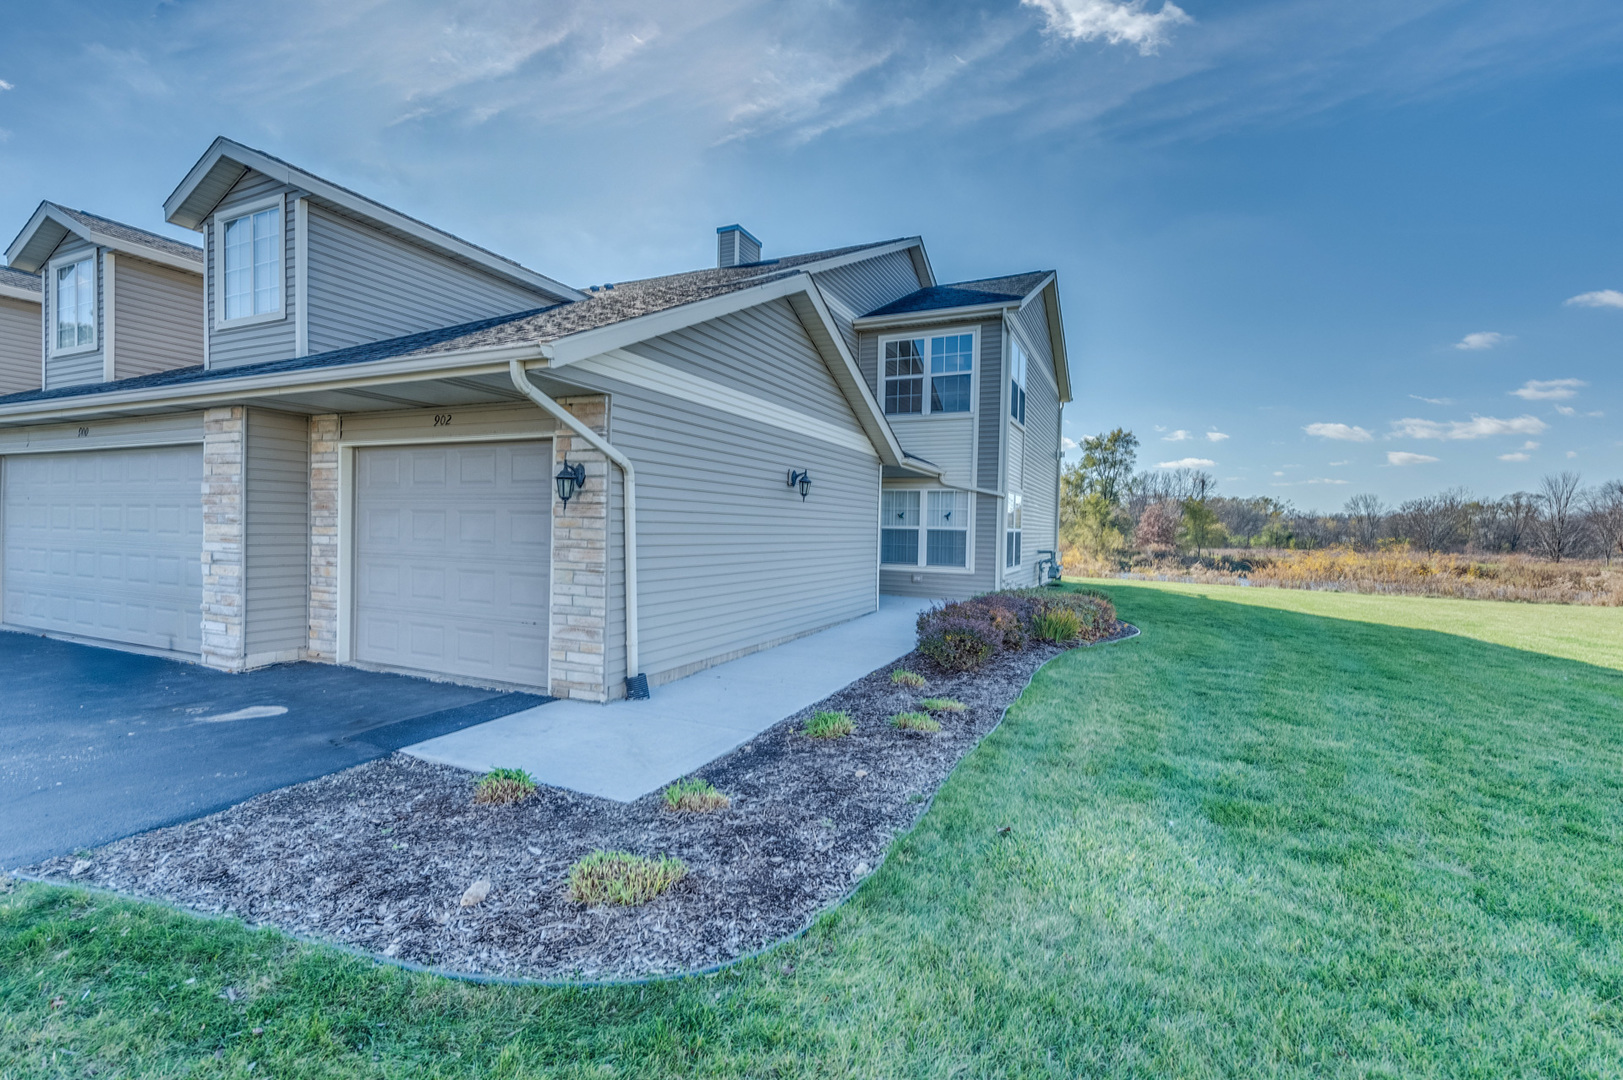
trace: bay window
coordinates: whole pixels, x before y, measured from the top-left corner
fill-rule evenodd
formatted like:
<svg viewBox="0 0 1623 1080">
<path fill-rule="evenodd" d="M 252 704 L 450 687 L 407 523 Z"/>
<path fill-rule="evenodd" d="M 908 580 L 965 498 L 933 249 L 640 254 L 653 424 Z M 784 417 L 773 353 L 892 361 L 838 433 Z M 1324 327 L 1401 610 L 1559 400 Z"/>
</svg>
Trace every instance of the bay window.
<svg viewBox="0 0 1623 1080">
<path fill-rule="evenodd" d="M 96 340 L 96 277 L 93 255 L 71 263 L 57 265 L 54 269 L 54 321 L 53 352 L 73 351 L 94 348 Z"/>
<path fill-rule="evenodd" d="M 917 415 L 972 412 L 975 333 L 953 333 L 885 340 L 882 344 L 884 393 L 884 407 L 887 415 Z"/>
</svg>

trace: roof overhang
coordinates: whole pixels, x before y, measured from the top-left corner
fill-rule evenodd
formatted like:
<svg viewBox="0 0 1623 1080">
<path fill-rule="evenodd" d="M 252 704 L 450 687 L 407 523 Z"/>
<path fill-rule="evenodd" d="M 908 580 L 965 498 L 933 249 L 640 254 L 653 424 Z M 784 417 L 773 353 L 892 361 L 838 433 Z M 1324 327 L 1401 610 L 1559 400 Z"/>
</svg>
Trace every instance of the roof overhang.
<svg viewBox="0 0 1623 1080">
<path fill-rule="evenodd" d="M 91 244 L 199 275 L 203 272 L 201 258 L 189 259 L 167 251 L 132 242 L 126 238 L 111 236 L 77 220 L 55 204 L 43 201 L 5 252 L 8 265 L 27 272 L 39 273 L 53 253 L 69 235 L 77 236 Z"/>
<path fill-rule="evenodd" d="M 38 289 L 29 289 L 7 284 L 0 280 L 0 297 L 30 302 L 38 304 L 42 302 L 42 291 Z"/>
<path fill-rule="evenodd" d="M 1061 405 L 1073 401 L 1064 327 L 1057 288 L 1057 275 L 1051 274 L 1040 290 L 1044 296 L 1055 378 Z"/>
<path fill-rule="evenodd" d="M 998 317 L 1004 313 L 1017 310 L 1022 306 L 1023 300 L 1012 298 L 1007 301 L 919 311 L 880 316 L 864 316 L 853 320 L 853 326 L 859 330 L 880 330 L 902 326 L 914 326 L 967 321 Z"/>
<path fill-rule="evenodd" d="M 218 137 L 164 203 L 166 221 L 198 231 L 221 200 L 249 169 L 305 192 L 318 204 L 359 218 L 460 261 L 561 300 L 582 300 L 586 295 L 559 282 L 279 160 L 223 137 Z"/>
</svg>

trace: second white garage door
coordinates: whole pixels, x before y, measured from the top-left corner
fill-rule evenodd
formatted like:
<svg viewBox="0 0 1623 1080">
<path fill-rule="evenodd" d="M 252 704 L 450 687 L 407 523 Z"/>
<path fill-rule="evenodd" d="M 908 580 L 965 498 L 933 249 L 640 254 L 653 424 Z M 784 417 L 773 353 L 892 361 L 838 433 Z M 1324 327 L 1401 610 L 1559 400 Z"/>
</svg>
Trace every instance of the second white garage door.
<svg viewBox="0 0 1623 1080">
<path fill-rule="evenodd" d="M 545 441 L 416 447 L 363 448 L 356 451 L 355 658 L 361 661 L 439 674 L 540 687 L 547 685 L 550 602 L 551 444 Z"/>
</svg>

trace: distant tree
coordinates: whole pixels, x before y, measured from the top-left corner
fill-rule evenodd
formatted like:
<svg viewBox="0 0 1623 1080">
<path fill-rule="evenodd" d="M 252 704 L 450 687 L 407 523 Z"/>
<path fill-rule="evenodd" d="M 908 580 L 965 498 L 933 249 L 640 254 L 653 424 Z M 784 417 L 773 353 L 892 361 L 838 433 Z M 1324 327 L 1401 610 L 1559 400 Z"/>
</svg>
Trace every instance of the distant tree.
<svg viewBox="0 0 1623 1080">
<path fill-rule="evenodd" d="M 1078 466 L 1083 494 L 1097 493 L 1113 506 L 1120 503 L 1128 481 L 1132 477 L 1136 463 L 1138 440 L 1132 432 L 1119 427 L 1110 432 L 1084 439 L 1082 456 Z"/>
<path fill-rule="evenodd" d="M 1373 494 L 1356 494 L 1346 502 L 1344 509 L 1350 527 L 1351 539 L 1356 546 L 1367 549 L 1376 546 L 1384 527 L 1387 511 L 1379 497 Z"/>
<path fill-rule="evenodd" d="M 1139 516 L 1134 533 L 1134 545 L 1142 551 L 1171 550 L 1177 546 L 1179 528 L 1182 520 L 1182 507 L 1177 503 L 1166 500 L 1148 505 Z"/>
<path fill-rule="evenodd" d="M 1586 500 L 1586 509 L 1589 520 L 1589 530 L 1608 565 L 1615 554 L 1623 554 L 1623 481 L 1611 479 L 1589 494 Z"/>
<path fill-rule="evenodd" d="M 1536 495 L 1538 514 L 1534 528 L 1535 548 L 1541 556 L 1554 562 L 1574 556 L 1582 542 L 1583 524 L 1580 494 L 1581 475 L 1571 472 L 1545 475 L 1541 481 Z"/>
<path fill-rule="evenodd" d="M 1136 461 L 1137 438 L 1129 431 L 1118 427 L 1111 432 L 1084 439 L 1082 459 L 1062 470 L 1060 490 L 1060 528 L 1062 543 L 1100 554 L 1116 551 L 1122 546 L 1125 530 L 1131 527 L 1121 511 L 1121 500 L 1127 481 L 1132 475 Z"/>
<path fill-rule="evenodd" d="M 1206 549 L 1216 546 L 1222 538 L 1223 530 L 1216 514 L 1203 499 L 1189 498 L 1182 503 L 1182 520 L 1179 534 L 1185 545 L 1194 549 L 1198 558 Z"/>
<path fill-rule="evenodd" d="M 1429 553 L 1450 550 L 1463 542 L 1469 518 L 1467 509 L 1468 497 L 1462 489 L 1453 489 L 1441 493 L 1405 501 L 1396 510 L 1399 537 L 1410 541 Z"/>
<path fill-rule="evenodd" d="M 1524 548 L 1531 539 L 1538 516 L 1539 504 L 1535 496 L 1525 492 L 1517 492 L 1501 498 L 1498 502 L 1503 549 L 1514 553 Z"/>
<path fill-rule="evenodd" d="M 1268 497 L 1213 497 L 1207 500 L 1207 504 L 1216 514 L 1231 542 L 1240 542 L 1256 538 L 1274 521 L 1290 511 L 1289 505 Z"/>
</svg>

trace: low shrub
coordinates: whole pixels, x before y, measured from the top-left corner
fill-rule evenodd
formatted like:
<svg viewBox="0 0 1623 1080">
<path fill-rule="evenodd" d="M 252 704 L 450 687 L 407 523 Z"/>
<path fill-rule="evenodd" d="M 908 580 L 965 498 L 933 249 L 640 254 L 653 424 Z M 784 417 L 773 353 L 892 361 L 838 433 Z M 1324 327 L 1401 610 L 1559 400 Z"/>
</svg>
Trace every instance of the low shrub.
<svg viewBox="0 0 1623 1080">
<path fill-rule="evenodd" d="M 961 712 L 966 711 L 967 705 L 954 699 L 944 698 L 925 698 L 917 702 L 920 708 L 930 713 L 941 712 Z"/>
<path fill-rule="evenodd" d="M 926 686 L 926 680 L 922 675 L 903 669 L 898 669 L 892 672 L 891 679 L 892 684 L 917 689 Z"/>
<path fill-rule="evenodd" d="M 813 715 L 806 724 L 802 732 L 809 737 L 826 739 L 846 736 L 854 732 L 854 724 L 846 711 L 821 710 Z"/>
<path fill-rule="evenodd" d="M 976 671 L 998 652 L 1023 650 L 1032 638 L 1053 642 L 1092 641 L 1104 636 L 1116 627 L 1116 613 L 1108 597 L 1096 592 L 1035 588 L 991 593 L 935 607 L 921 614 L 917 621 L 919 651 L 940 667 L 953 672 Z"/>
<path fill-rule="evenodd" d="M 605 904 L 634 905 L 645 903 L 655 898 L 686 876 L 688 868 L 681 860 L 663 856 L 653 859 L 621 851 L 597 851 L 576 862 L 569 870 L 568 893 L 570 899 L 582 904 L 595 905 Z"/>
<path fill-rule="evenodd" d="M 716 790 L 710 782 L 696 777 L 681 780 L 668 786 L 663 793 L 666 808 L 673 811 L 707 813 L 730 807 L 730 798 Z"/>
<path fill-rule="evenodd" d="M 524 769 L 496 768 L 484 775 L 476 785 L 473 801 L 477 804 L 512 804 L 520 802 L 534 793 L 537 787 L 536 783 Z"/>
<path fill-rule="evenodd" d="M 1042 611 L 1033 619 L 1033 636 L 1041 640 L 1056 643 L 1063 643 L 1076 640 L 1082 632 L 1082 620 L 1078 612 L 1071 608 L 1055 606 Z"/>
<path fill-rule="evenodd" d="M 1003 637 L 985 620 L 960 615 L 938 618 L 932 621 L 927 630 L 921 633 L 918 644 L 919 651 L 939 666 L 949 671 L 960 672 L 978 670 L 998 649 Z"/>
<path fill-rule="evenodd" d="M 891 717 L 891 725 L 902 730 L 926 733 L 935 733 L 941 731 L 941 725 L 927 714 L 922 712 L 903 712 Z"/>
</svg>

